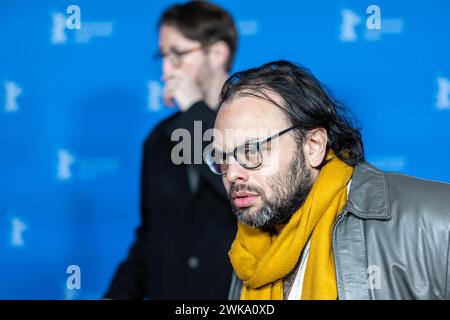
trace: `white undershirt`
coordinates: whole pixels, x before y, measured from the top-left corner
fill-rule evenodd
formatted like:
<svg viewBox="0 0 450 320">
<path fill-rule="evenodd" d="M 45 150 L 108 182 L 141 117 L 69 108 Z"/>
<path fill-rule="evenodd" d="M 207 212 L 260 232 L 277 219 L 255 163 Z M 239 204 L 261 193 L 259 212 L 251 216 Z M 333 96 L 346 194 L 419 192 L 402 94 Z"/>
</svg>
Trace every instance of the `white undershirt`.
<svg viewBox="0 0 450 320">
<path fill-rule="evenodd" d="M 288 296 L 287 300 L 301 300 L 303 286 L 303 282 L 309 255 L 310 247 L 310 241 L 309 239 L 300 258 L 300 264 L 298 269 L 296 275 L 295 279 Z M 347 199 L 348 197 L 349 191 L 350 189 L 351 181 L 351 179 L 347 185 Z"/>
<path fill-rule="evenodd" d="M 304 277 L 306 269 L 307 262 L 309 254 L 310 244 L 310 240 L 309 240 L 302 254 L 299 268 L 298 269 L 295 279 L 288 296 L 287 300 L 299 300 L 302 294 L 302 290 Z"/>
</svg>

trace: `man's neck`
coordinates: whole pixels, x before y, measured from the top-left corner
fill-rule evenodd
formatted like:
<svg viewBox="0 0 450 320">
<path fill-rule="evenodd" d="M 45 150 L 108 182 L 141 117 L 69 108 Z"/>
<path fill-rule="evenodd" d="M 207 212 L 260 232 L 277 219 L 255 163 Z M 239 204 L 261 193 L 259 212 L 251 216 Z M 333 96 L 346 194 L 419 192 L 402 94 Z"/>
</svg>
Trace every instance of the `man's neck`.
<svg viewBox="0 0 450 320">
<path fill-rule="evenodd" d="M 208 106 L 213 110 L 216 110 L 218 107 L 219 97 L 222 87 L 224 83 L 228 77 L 228 75 L 225 71 L 215 75 L 208 80 L 207 87 L 205 95 L 205 101 Z"/>
</svg>

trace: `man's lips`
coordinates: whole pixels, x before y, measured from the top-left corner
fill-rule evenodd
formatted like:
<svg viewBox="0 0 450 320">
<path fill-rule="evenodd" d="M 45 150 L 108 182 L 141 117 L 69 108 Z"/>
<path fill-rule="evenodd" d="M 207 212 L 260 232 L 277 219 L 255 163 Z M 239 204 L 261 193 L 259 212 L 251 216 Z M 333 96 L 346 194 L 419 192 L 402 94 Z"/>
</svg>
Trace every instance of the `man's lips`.
<svg viewBox="0 0 450 320">
<path fill-rule="evenodd" d="M 239 208 L 248 207 L 252 205 L 256 200 L 258 196 L 257 194 L 253 194 L 245 192 L 239 192 L 235 193 L 232 193 L 231 196 L 234 206 Z"/>
</svg>

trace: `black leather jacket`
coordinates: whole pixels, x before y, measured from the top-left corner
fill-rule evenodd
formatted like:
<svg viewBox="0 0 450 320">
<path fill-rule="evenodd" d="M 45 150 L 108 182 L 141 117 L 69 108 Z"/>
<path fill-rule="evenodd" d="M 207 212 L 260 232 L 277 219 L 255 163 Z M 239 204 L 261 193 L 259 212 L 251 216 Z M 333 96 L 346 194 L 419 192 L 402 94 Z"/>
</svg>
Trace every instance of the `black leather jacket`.
<svg viewBox="0 0 450 320">
<path fill-rule="evenodd" d="M 333 246 L 339 299 L 450 299 L 450 184 L 435 182 L 392 173 L 384 173 L 367 163 L 356 165 L 353 175 L 347 203 L 335 223 L 333 230 Z M 234 273 L 228 299 L 239 300 L 242 283 Z"/>
</svg>

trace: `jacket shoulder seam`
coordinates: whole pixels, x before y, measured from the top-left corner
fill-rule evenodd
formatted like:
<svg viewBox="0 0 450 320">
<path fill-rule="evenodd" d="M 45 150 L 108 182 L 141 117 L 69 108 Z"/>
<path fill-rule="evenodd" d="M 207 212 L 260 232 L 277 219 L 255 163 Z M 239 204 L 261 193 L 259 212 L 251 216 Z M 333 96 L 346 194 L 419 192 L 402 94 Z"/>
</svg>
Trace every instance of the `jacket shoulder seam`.
<svg viewBox="0 0 450 320">
<path fill-rule="evenodd" d="M 401 173 L 397 173 L 391 172 L 393 173 L 385 173 L 388 175 L 393 176 L 398 175 L 396 176 L 401 176 L 413 179 L 414 180 L 429 182 L 431 182 L 448 186 L 450 187 L 450 183 L 444 182 L 446 181 L 441 181 L 430 179 L 421 178 L 406 174 Z"/>
</svg>

